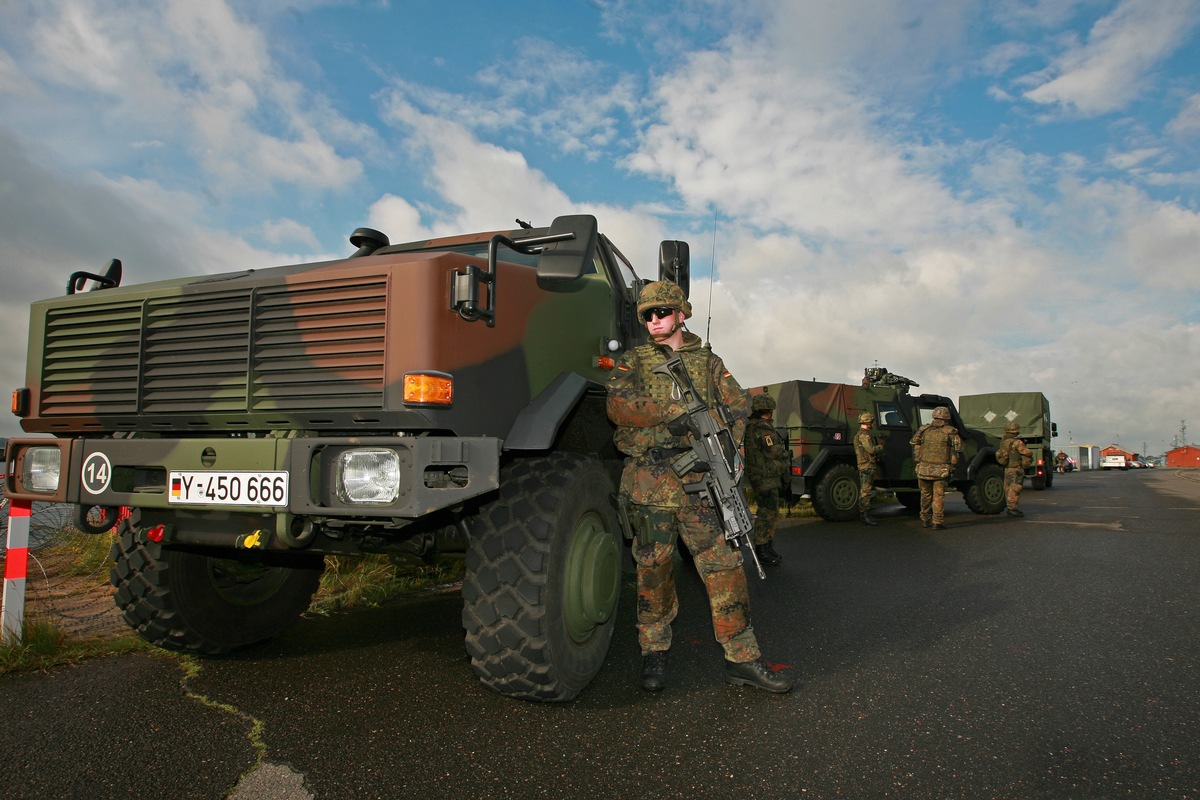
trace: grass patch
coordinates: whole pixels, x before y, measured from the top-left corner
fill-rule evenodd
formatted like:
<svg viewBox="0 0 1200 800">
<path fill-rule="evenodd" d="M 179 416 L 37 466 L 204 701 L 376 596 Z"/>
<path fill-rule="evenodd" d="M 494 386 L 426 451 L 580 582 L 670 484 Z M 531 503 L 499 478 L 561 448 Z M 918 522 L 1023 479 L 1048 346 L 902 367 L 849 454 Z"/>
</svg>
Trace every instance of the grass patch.
<svg viewBox="0 0 1200 800">
<path fill-rule="evenodd" d="M 20 640 L 0 646 L 0 673 L 42 671 L 55 667 L 77 663 L 86 659 L 149 649 L 150 645 L 132 633 L 119 639 L 77 638 L 71 637 L 52 622 L 44 619 L 25 619 Z"/>
<path fill-rule="evenodd" d="M 327 556 L 325 571 L 322 576 L 320 586 L 309 609 L 309 613 L 326 615 L 342 609 L 358 606 L 375 607 L 398 596 L 454 583 L 462 578 L 464 560 L 460 554 L 442 556 L 432 564 L 397 562 L 385 555 L 370 555 L 363 557 L 347 557 Z"/>
</svg>

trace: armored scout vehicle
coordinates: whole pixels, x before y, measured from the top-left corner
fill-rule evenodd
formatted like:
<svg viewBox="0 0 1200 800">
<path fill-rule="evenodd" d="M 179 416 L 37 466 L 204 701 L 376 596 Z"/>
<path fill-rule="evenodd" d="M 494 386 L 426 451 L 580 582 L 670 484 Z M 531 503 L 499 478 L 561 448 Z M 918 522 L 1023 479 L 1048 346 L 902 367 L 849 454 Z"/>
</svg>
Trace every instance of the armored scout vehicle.
<svg viewBox="0 0 1200 800">
<path fill-rule="evenodd" d="M 428 558 L 441 551 L 466 551 L 462 619 L 472 667 L 486 687 L 524 699 L 559 701 L 574 698 L 599 671 L 610 642 L 620 587 L 622 540 L 613 498 L 620 465 L 606 414 L 604 382 L 617 354 L 645 339 L 635 304 L 644 282 L 589 215 L 558 217 L 548 229 L 530 227 L 395 245 L 377 230 L 357 229 L 350 240 L 359 250 L 343 260 L 120 286 L 119 261 L 104 275 L 73 274 L 67 295 L 32 306 L 26 385 L 12 394 L 24 431 L 55 436 L 9 440 L 7 492 L 12 497 L 77 504 L 80 524 L 95 533 L 112 526 L 120 506 L 132 511 L 119 527 L 111 576 L 124 618 L 142 637 L 161 647 L 200 654 L 221 654 L 277 635 L 307 608 L 328 555 L 387 553 Z M 661 244 L 659 276 L 688 286 L 688 245 L 670 240 Z"/>
<path fill-rule="evenodd" d="M 994 458 L 999 439 L 965 426 L 951 398 L 933 394 L 912 395 L 909 388 L 920 386 L 915 381 L 889 372 L 884 368 L 867 368 L 861 386 L 800 380 L 771 384 L 751 392 L 770 394 L 776 401 L 775 423 L 787 436 L 792 452 L 792 495 L 810 497 L 815 511 L 827 521 L 846 521 L 858 518 L 859 481 L 853 444 L 859 413 L 870 412 L 876 421 L 873 429 L 885 439 L 885 451 L 874 483 L 877 489 L 894 491 L 899 502 L 913 511 L 919 507 L 919 491 L 910 439 L 921 425 L 931 422 L 934 408 L 946 406 L 963 439 L 964 453 L 951 477 L 950 486 L 963 494 L 969 509 L 980 514 L 995 514 L 1004 509 L 1003 470 Z"/>
<path fill-rule="evenodd" d="M 1049 400 L 1041 392 L 1002 392 L 959 397 L 959 410 L 965 423 L 998 438 L 1002 437 L 1005 425 L 1015 420 L 1020 427 L 1019 435 L 1033 453 L 1032 464 L 1026 470 L 1026 476 L 1033 488 L 1039 490 L 1052 487 L 1055 468 L 1052 437 L 1057 436 L 1057 425 L 1051 421 Z"/>
</svg>

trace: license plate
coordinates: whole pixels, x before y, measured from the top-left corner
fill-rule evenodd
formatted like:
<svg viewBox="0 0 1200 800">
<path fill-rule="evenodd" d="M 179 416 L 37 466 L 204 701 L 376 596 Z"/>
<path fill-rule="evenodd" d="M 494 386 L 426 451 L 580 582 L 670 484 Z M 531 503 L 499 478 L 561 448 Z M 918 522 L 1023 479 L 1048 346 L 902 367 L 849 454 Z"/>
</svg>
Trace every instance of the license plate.
<svg viewBox="0 0 1200 800">
<path fill-rule="evenodd" d="M 170 483 L 169 503 L 209 505 L 267 506 L 286 506 L 288 502 L 288 487 L 289 473 L 280 471 L 173 471 L 169 473 Z"/>
</svg>

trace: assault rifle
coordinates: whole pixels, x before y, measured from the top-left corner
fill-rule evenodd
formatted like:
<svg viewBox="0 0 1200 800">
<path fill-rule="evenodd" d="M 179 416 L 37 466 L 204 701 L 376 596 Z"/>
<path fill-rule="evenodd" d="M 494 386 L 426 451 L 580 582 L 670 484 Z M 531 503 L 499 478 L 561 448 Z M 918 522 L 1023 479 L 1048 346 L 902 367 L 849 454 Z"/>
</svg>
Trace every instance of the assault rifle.
<svg viewBox="0 0 1200 800">
<path fill-rule="evenodd" d="M 672 468 L 680 478 L 692 472 L 703 473 L 703 480 L 683 485 L 687 493 L 707 492 L 710 501 L 718 510 L 725 533 L 725 539 L 733 542 L 736 547 L 748 546 L 760 578 L 766 577 L 750 535 L 753 523 L 744 495 L 737 485 L 744 471 L 744 465 L 729 427 L 732 421 L 724 404 L 715 407 L 725 425 L 718 423 L 707 404 L 699 397 L 680 356 L 676 355 L 651 370 L 669 376 L 679 389 L 686 413 L 681 419 L 692 433 L 692 450 L 672 460 Z"/>
</svg>

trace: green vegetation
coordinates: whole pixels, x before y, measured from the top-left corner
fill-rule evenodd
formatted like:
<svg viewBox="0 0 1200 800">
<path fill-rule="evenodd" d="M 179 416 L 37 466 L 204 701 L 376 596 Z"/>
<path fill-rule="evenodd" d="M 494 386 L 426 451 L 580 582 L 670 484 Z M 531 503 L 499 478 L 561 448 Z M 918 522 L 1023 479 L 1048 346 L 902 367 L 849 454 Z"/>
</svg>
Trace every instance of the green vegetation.
<svg viewBox="0 0 1200 800">
<path fill-rule="evenodd" d="M 52 667 L 73 664 L 86 659 L 149 649 L 149 645 L 132 632 L 115 640 L 110 638 L 77 638 L 69 636 L 48 619 L 26 619 L 20 641 L 0 646 L 0 674 L 27 671 L 43 671 Z"/>
<path fill-rule="evenodd" d="M 463 572 L 463 557 L 443 556 L 433 564 L 403 562 L 379 555 L 357 558 L 326 557 L 326 568 L 308 613 L 326 615 L 342 609 L 358 606 L 375 607 L 397 596 L 453 584 L 461 579 Z"/>
</svg>

